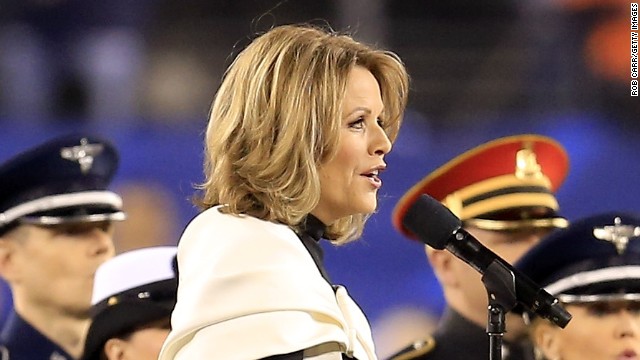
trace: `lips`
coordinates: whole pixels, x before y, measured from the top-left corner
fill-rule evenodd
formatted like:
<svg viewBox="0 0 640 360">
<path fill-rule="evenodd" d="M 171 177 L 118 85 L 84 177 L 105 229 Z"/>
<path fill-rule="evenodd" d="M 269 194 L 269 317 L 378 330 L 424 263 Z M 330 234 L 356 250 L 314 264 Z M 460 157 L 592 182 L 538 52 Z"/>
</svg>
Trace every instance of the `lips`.
<svg viewBox="0 0 640 360">
<path fill-rule="evenodd" d="M 379 166 L 361 174 L 361 176 L 363 176 L 367 178 L 376 189 L 380 188 L 382 186 L 382 182 L 380 178 L 379 177 L 379 173 L 384 170 L 384 166 Z"/>
<path fill-rule="evenodd" d="M 363 174 L 361 175 L 371 179 L 378 181 L 381 181 L 379 177 L 378 178 L 378 174 Z"/>
<path fill-rule="evenodd" d="M 619 360 L 638 360 L 638 357 L 636 352 L 632 350 L 628 349 L 618 354 L 618 355 L 616 359 Z"/>
<path fill-rule="evenodd" d="M 380 173 L 386 170 L 386 166 L 387 165 L 383 164 L 371 168 L 361 174 L 361 175 L 371 177 L 378 177 L 379 173 Z"/>
<path fill-rule="evenodd" d="M 370 176 L 372 177 L 367 177 L 367 180 L 370 182 L 371 186 L 377 190 L 377 189 L 381 188 L 382 184 L 382 182 L 379 178 L 375 176 Z"/>
<path fill-rule="evenodd" d="M 366 173 L 361 174 L 364 176 L 374 178 L 378 178 L 379 172 L 378 170 L 374 170 Z"/>
</svg>

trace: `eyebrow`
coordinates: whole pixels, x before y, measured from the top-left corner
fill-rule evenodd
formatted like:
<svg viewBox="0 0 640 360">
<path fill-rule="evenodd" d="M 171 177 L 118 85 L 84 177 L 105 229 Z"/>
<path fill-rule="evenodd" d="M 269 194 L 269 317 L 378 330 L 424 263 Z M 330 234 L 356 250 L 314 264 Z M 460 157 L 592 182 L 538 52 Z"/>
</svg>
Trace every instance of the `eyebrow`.
<svg viewBox="0 0 640 360">
<path fill-rule="evenodd" d="M 358 106 L 360 107 L 356 107 L 354 110 L 347 114 L 347 116 L 350 116 L 358 112 L 363 111 L 367 114 L 369 115 L 373 112 L 372 111 L 370 108 L 366 107 Z M 383 107 L 380 113 L 381 115 L 385 113 L 385 109 Z"/>
</svg>

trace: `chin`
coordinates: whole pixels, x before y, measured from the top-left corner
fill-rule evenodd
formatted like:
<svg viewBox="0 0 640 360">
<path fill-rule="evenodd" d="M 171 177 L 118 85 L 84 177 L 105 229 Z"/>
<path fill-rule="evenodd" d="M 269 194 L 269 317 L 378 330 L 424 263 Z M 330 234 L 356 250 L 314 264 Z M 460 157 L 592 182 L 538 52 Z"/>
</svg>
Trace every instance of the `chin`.
<svg viewBox="0 0 640 360">
<path fill-rule="evenodd" d="M 353 214 L 358 214 L 367 215 L 371 214 L 375 212 L 377 208 L 377 202 L 375 201 L 373 202 L 368 202 L 360 204 L 360 206 L 357 206 L 354 210 Z"/>
</svg>

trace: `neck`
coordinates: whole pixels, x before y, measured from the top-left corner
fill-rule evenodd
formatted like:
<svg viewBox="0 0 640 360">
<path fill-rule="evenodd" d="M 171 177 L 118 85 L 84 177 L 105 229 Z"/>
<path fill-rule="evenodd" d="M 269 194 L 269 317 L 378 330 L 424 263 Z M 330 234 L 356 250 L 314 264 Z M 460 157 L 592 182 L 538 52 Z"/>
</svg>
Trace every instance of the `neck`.
<svg viewBox="0 0 640 360">
<path fill-rule="evenodd" d="M 89 316 L 78 316 L 57 308 L 49 307 L 44 307 L 40 304 L 36 305 L 14 299 L 14 305 L 16 313 L 42 334 L 76 359 L 80 358 L 83 350 L 85 338 L 90 322 Z"/>
<path fill-rule="evenodd" d="M 465 301 L 465 296 L 455 296 L 449 292 L 445 291 L 444 294 L 448 305 L 466 319 L 471 322 L 482 328 L 486 328 L 488 320 L 487 304 L 483 304 L 482 307 L 474 306 Z M 508 312 L 505 317 L 506 331 L 503 336 L 504 339 L 508 341 L 513 341 L 521 339 L 526 333 L 526 326 L 521 316 Z"/>
<path fill-rule="evenodd" d="M 310 212 L 311 216 L 312 215 L 317 219 L 323 224 L 326 226 L 329 226 L 334 223 L 338 219 L 329 212 L 324 210 L 320 208 L 317 208 Z"/>
<path fill-rule="evenodd" d="M 465 301 L 466 298 L 460 294 L 460 296 L 456 296 L 455 291 L 448 290 L 450 291 L 445 290 L 444 293 L 447 304 L 454 310 L 466 319 L 471 322 L 481 327 L 486 327 L 488 314 L 486 309 L 486 305 L 483 307 L 481 312 L 477 306 L 472 306 L 469 302 Z"/>
</svg>

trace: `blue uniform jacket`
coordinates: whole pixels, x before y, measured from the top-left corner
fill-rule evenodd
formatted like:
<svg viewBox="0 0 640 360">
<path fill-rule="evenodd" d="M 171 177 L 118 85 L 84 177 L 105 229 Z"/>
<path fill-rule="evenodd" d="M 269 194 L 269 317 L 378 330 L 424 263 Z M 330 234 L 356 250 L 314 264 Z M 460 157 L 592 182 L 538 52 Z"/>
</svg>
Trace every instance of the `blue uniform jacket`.
<svg viewBox="0 0 640 360">
<path fill-rule="evenodd" d="M 15 312 L 12 312 L 8 317 L 0 335 L 0 360 L 73 360 L 73 357 L 68 354 L 61 348 L 34 328 Z"/>
</svg>

